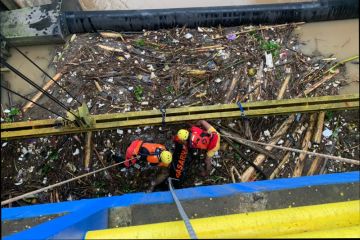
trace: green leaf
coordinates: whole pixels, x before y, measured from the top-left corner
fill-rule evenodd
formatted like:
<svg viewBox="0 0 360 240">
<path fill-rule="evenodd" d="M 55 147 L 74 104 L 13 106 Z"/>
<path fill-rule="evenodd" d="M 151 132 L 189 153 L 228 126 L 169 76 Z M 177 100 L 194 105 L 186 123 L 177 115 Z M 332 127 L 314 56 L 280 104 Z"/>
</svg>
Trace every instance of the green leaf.
<svg viewBox="0 0 360 240">
<path fill-rule="evenodd" d="M 139 39 L 135 41 L 134 45 L 137 46 L 142 47 L 146 44 L 145 43 L 144 39 Z"/>
</svg>

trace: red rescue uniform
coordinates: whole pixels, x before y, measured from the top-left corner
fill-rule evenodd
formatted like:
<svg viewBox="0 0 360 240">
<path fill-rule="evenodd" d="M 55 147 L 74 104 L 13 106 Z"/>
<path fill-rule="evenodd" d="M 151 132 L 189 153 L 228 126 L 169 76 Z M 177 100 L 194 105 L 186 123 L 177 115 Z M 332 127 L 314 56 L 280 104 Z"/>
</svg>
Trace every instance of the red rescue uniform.
<svg viewBox="0 0 360 240">
<path fill-rule="evenodd" d="M 211 128 L 207 131 L 195 126 L 192 126 L 189 130 L 189 137 L 187 141 L 189 147 L 194 149 L 198 149 L 207 150 L 207 155 L 208 157 L 212 157 L 219 148 L 220 144 L 220 139 L 219 135 L 215 129 Z M 182 143 L 181 142 L 176 135 L 173 140 L 176 142 Z"/>
</svg>

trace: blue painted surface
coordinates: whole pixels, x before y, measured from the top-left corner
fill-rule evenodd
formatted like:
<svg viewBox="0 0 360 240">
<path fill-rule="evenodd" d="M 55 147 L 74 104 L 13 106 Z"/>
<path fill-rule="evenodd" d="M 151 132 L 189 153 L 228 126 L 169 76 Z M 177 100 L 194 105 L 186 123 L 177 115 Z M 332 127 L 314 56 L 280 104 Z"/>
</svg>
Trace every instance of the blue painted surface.
<svg viewBox="0 0 360 240">
<path fill-rule="evenodd" d="M 59 213 L 64 212 L 68 212 L 68 214 L 38 225 L 30 229 L 3 238 L 4 240 L 23 239 L 50 239 L 83 238 L 87 231 L 92 230 L 104 229 L 107 225 L 108 213 L 108 209 L 114 207 L 128 206 L 136 204 L 151 204 L 172 203 L 173 201 L 170 192 L 156 192 L 154 193 L 139 193 L 127 194 L 120 196 L 99 198 L 95 199 L 87 199 L 76 201 L 48 204 L 42 204 L 24 207 L 6 208 L 2 208 L 2 220 L 12 220 Z M 287 189 L 291 189 L 309 186 L 347 183 L 360 181 L 360 171 L 340 173 L 312 176 L 261 181 L 242 183 L 218 185 L 189 188 L 176 190 L 177 195 L 180 200 L 188 200 L 201 198 L 218 197 L 222 197 L 242 193 L 246 193 Z"/>
</svg>

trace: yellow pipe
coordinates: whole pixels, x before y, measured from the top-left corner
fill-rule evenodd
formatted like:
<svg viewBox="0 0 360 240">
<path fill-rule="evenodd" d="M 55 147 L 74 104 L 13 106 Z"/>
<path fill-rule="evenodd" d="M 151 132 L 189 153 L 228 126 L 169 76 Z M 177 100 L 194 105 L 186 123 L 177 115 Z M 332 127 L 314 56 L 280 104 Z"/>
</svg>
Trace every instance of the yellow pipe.
<svg viewBox="0 0 360 240">
<path fill-rule="evenodd" d="M 205 218 L 192 219 L 191 223 L 196 233 L 199 238 L 266 238 L 283 235 L 348 227 L 360 225 L 360 200 L 352 201 L 308 206 L 292 208 L 263 211 L 245 213 Z M 190 238 L 182 220 L 173 222 L 168 222 L 127 227 L 102 230 L 94 231 L 90 231 L 86 234 L 85 239 L 146 239 L 150 239 L 155 238 L 159 239 Z"/>
<path fill-rule="evenodd" d="M 276 239 L 283 238 L 334 238 L 338 238 L 336 239 L 343 238 L 360 238 L 360 225 L 356 225 L 356 226 L 341 228 L 330 229 L 318 231 L 308 232 L 298 233 L 285 235 L 281 235 L 273 237 L 271 238 L 278 238 Z"/>
</svg>

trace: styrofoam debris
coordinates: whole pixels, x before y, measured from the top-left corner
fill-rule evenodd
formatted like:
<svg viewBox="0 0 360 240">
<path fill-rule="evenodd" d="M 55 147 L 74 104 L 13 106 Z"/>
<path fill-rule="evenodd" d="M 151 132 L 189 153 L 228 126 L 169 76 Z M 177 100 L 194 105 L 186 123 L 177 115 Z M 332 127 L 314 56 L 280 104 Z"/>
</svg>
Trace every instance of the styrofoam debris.
<svg viewBox="0 0 360 240">
<path fill-rule="evenodd" d="M 68 100 L 67 98 L 67 103 L 71 103 L 73 100 L 73 98 L 69 98 Z"/>
<path fill-rule="evenodd" d="M 269 68 L 273 68 L 274 64 L 273 66 L 273 58 L 271 53 L 267 54 L 265 51 L 266 66 Z"/>
<path fill-rule="evenodd" d="M 2 145 L 2 147 L 5 147 L 8 143 L 9 142 L 4 142 Z"/>
<path fill-rule="evenodd" d="M 143 101 L 145 102 L 141 102 L 141 105 L 145 106 L 149 104 L 149 102 L 147 101 Z"/>
<path fill-rule="evenodd" d="M 73 156 L 78 155 L 80 152 L 78 148 L 76 148 L 75 153 L 74 151 Z"/>
<path fill-rule="evenodd" d="M 284 140 L 280 139 L 277 144 L 281 145 L 282 144 L 284 143 Z"/>
<path fill-rule="evenodd" d="M 14 183 L 16 186 L 21 185 L 23 183 L 23 179 L 20 179 L 19 182 Z"/>
<path fill-rule="evenodd" d="M 190 33 L 188 33 L 183 36 L 187 39 L 190 39 L 194 36 Z"/>
<path fill-rule="evenodd" d="M 47 182 L 47 177 L 44 177 L 43 181 L 41 182 L 44 184 L 48 183 Z"/>
<path fill-rule="evenodd" d="M 202 182 L 197 182 L 193 184 L 196 186 L 204 185 L 203 184 L 203 182 L 201 181 Z"/>
<path fill-rule="evenodd" d="M 113 77 L 111 77 L 107 79 L 107 82 L 113 83 Z"/>
<path fill-rule="evenodd" d="M 10 113 L 10 110 L 8 109 L 6 109 L 2 112 L 6 113 Z"/>
<path fill-rule="evenodd" d="M 216 83 L 220 83 L 222 80 L 223 79 L 217 78 L 215 80 Z"/>
<path fill-rule="evenodd" d="M 271 135 L 269 130 L 265 130 L 264 133 L 265 136 L 270 137 Z"/>
<path fill-rule="evenodd" d="M 121 135 L 125 132 L 123 130 L 119 129 L 117 129 L 117 133 L 120 135 Z"/>
<path fill-rule="evenodd" d="M 131 129 L 129 129 L 126 131 L 130 134 L 131 133 Z"/>
<path fill-rule="evenodd" d="M 327 128 L 325 128 L 325 129 L 322 134 L 323 134 L 324 137 L 327 138 L 331 136 L 333 132 L 333 131 Z"/>
</svg>

